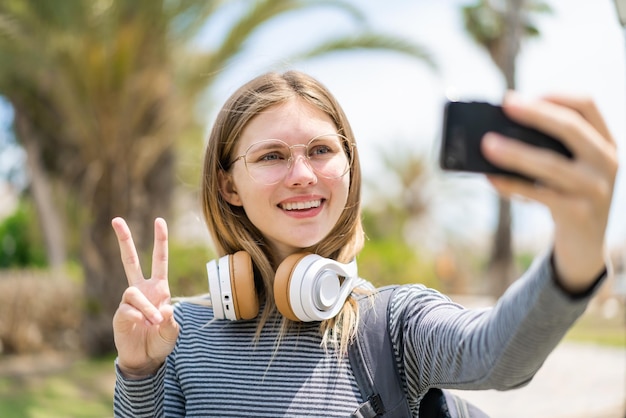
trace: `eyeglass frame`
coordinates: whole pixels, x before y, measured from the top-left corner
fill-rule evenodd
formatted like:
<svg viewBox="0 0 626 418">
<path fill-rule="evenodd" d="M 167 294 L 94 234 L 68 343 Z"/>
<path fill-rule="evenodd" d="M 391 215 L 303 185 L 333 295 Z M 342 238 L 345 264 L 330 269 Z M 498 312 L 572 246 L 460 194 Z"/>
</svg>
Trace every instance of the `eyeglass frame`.
<svg viewBox="0 0 626 418">
<path fill-rule="evenodd" d="M 229 169 L 238 161 L 243 159 L 246 171 L 249 177 L 254 181 L 260 184 L 268 185 L 273 185 L 278 183 L 286 177 L 284 177 L 272 183 L 266 183 L 260 182 L 251 175 L 246 158 L 245 158 L 250 149 L 261 142 L 276 141 L 282 142 L 289 150 L 290 155 L 288 162 L 286 175 L 293 166 L 295 159 L 292 149 L 295 148 L 304 148 L 305 150 L 304 159 L 307 165 L 315 174 L 328 179 L 336 179 L 345 176 L 351 169 L 354 162 L 354 150 L 356 147 L 356 143 L 352 142 L 344 135 L 337 133 L 324 133 L 313 137 L 305 144 L 298 144 L 290 145 L 278 138 L 268 138 L 249 145 L 245 152 L 232 160 L 228 165 Z M 310 159 L 306 151 L 311 143 L 315 140 L 327 136 L 335 136 L 341 139 L 340 143 L 348 162 L 347 170 L 340 175 L 335 177 L 327 177 L 317 172 L 310 162 Z"/>
</svg>

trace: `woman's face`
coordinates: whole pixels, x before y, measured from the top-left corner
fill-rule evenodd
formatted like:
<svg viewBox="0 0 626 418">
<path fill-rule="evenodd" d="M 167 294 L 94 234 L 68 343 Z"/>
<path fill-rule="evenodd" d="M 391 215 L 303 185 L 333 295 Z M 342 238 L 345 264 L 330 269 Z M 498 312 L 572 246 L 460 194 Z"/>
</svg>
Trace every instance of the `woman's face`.
<svg viewBox="0 0 626 418">
<path fill-rule="evenodd" d="M 232 205 L 241 206 L 252 223 L 258 228 L 273 251 L 278 262 L 293 253 L 316 244 L 322 240 L 334 227 L 346 205 L 350 181 L 349 173 L 338 178 L 330 179 L 317 175 L 305 161 L 304 154 L 304 147 L 296 147 L 292 149 L 294 159 L 284 178 L 271 185 L 262 184 L 253 180 L 248 174 L 243 157 L 239 159 L 232 166 L 230 173 L 222 176 L 220 182 L 222 195 Z M 244 129 L 235 150 L 235 157 L 243 155 L 251 145 L 267 139 L 280 139 L 290 146 L 308 144 L 311 139 L 322 134 L 338 133 L 330 116 L 313 106 L 299 99 L 294 98 L 285 103 L 273 106 L 253 118 Z"/>
</svg>

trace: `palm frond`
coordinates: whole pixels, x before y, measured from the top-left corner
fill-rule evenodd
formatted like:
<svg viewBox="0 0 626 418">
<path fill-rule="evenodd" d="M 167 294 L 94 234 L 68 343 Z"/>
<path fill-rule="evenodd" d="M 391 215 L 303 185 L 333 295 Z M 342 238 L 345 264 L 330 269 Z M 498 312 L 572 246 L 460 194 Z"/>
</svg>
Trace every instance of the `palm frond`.
<svg viewBox="0 0 626 418">
<path fill-rule="evenodd" d="M 436 63 L 426 48 L 411 41 L 403 38 L 381 33 L 372 32 L 360 33 L 362 34 L 350 35 L 331 39 L 323 42 L 306 51 L 289 57 L 288 61 L 293 62 L 305 60 L 317 57 L 331 53 L 352 50 L 376 50 L 387 51 L 404 54 L 419 59 L 433 69 L 437 68 Z"/>
<path fill-rule="evenodd" d="M 163 7 L 163 12 L 166 18 L 169 22 L 169 32 L 174 42 L 184 42 L 190 40 L 198 34 L 206 24 L 210 17 L 228 2 L 227 0 L 213 0 L 209 1 L 203 0 L 183 0 L 176 2 L 171 2 L 165 1 Z"/>
<path fill-rule="evenodd" d="M 553 10 L 551 6 L 547 3 L 541 0 L 533 1 L 527 0 L 524 6 L 525 11 L 538 15 L 545 14 L 552 14 Z"/>
<path fill-rule="evenodd" d="M 243 49 L 247 40 L 258 30 L 271 20 L 277 17 L 293 11 L 304 12 L 308 9 L 315 8 L 332 8 L 345 13 L 357 21 L 364 21 L 364 16 L 354 5 L 344 1 L 331 0 L 321 1 L 291 0 L 262 0 L 257 2 L 233 24 L 219 48 L 211 54 L 204 68 L 210 73 L 221 70 L 227 61 L 238 55 Z"/>
</svg>

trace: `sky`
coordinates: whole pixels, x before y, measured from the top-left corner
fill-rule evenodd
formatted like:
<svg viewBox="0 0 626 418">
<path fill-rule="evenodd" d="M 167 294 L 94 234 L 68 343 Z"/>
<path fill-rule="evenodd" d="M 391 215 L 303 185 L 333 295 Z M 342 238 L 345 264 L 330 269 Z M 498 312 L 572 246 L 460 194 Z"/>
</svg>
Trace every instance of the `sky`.
<svg viewBox="0 0 626 418">
<path fill-rule="evenodd" d="M 354 4 L 365 12 L 369 25 L 375 29 L 406 37 L 424 46 L 437 64 L 436 71 L 422 62 L 390 52 L 360 52 L 336 54 L 305 62 L 288 62 L 283 59 L 297 49 L 296 45 L 314 44 L 324 34 L 331 34 L 357 27 L 354 20 L 335 10 L 320 8 L 279 20 L 260 32 L 236 61 L 237 68 L 226 68 L 210 98 L 213 108 L 220 105 L 242 83 L 264 71 L 295 68 L 310 73 L 329 87 L 344 108 L 356 134 L 365 177 L 378 182 L 378 188 L 393 190 L 393 183 L 385 175 L 379 155 L 381 147 L 406 146 L 411 150 L 424 153 L 432 164 L 435 179 L 428 192 L 432 202 L 430 214 L 414 232 L 418 241 L 438 249 L 451 236 L 473 245 L 487 244 L 495 222 L 496 194 L 482 176 L 452 176 L 439 172 L 436 166 L 443 105 L 451 93 L 461 99 L 499 102 L 505 83 L 485 52 L 463 32 L 460 7 L 475 0 L 412 1 L 406 0 L 353 0 Z M 551 92 L 565 92 L 589 95 L 596 101 L 619 145 L 620 161 L 626 166 L 626 34 L 620 25 L 612 0 L 547 0 L 553 13 L 534 18 L 542 37 L 525 43 L 518 59 L 518 91 L 530 98 Z M 518 248 L 543 249 L 550 238 L 552 224 L 549 212 L 539 204 L 514 202 L 514 235 Z M 622 167 L 618 175 L 607 238 L 610 245 L 626 243 L 626 167 Z M 229 18 L 227 12 L 213 23 L 203 39 L 216 39 Z M 365 201 L 375 205 L 375 196 L 365 188 Z M 209 126 L 215 114 L 208 113 L 205 117 Z"/>
</svg>

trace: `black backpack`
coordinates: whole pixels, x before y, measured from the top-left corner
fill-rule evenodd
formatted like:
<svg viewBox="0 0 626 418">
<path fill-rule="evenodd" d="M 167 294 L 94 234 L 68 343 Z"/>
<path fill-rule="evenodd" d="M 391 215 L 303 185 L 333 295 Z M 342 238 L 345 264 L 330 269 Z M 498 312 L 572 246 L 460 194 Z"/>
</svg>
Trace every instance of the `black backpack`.
<svg viewBox="0 0 626 418">
<path fill-rule="evenodd" d="M 365 296 L 358 298 L 361 317 L 357 337 L 348 349 L 349 359 L 362 395 L 365 400 L 350 417 L 354 418 L 393 417 L 405 418 L 412 416 L 397 367 L 388 328 L 389 301 L 397 286 L 388 286 L 377 290 L 373 310 L 369 298 Z M 419 418 L 489 418 L 486 414 L 471 404 L 446 390 L 431 388 L 420 403 Z"/>
</svg>

